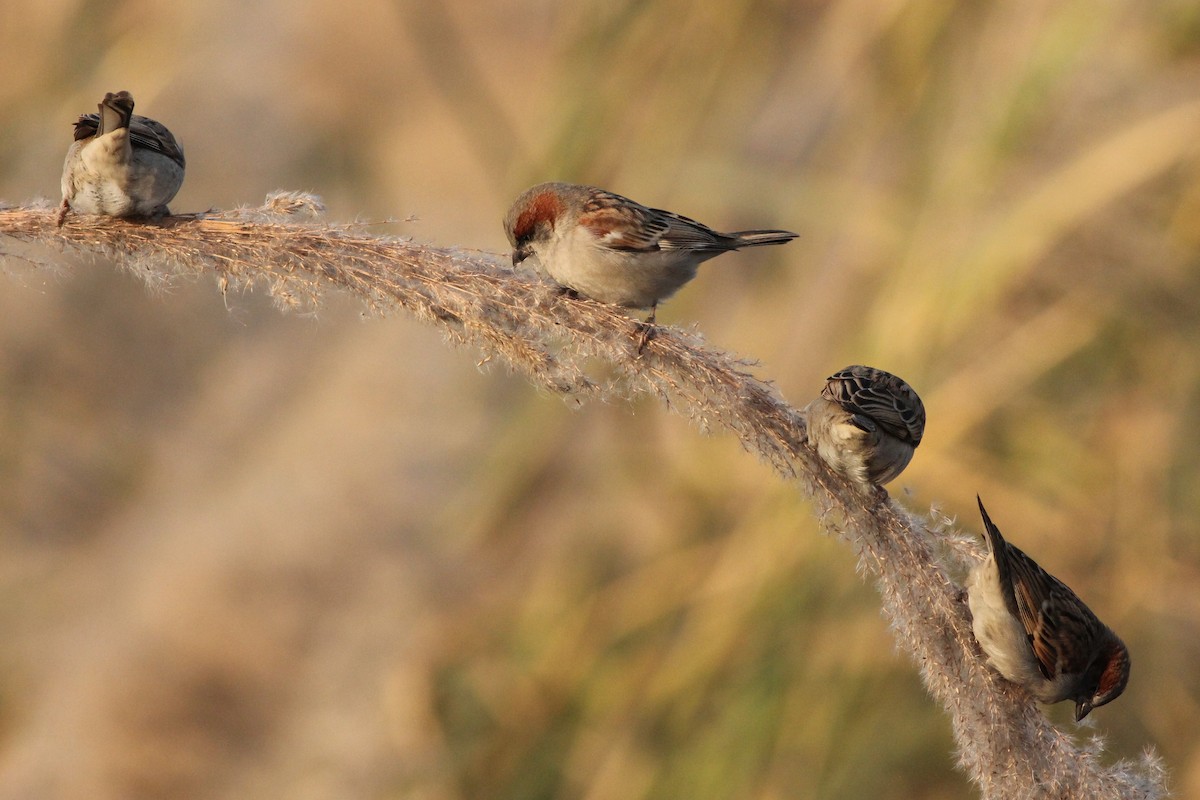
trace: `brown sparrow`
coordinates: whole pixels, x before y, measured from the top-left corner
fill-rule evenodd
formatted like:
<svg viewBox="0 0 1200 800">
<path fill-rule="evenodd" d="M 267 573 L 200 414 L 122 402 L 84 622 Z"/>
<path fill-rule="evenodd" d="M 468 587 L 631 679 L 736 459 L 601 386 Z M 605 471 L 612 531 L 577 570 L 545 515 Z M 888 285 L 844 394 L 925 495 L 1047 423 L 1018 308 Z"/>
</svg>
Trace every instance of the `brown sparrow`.
<svg viewBox="0 0 1200 800">
<path fill-rule="evenodd" d="M 533 256 L 537 271 L 567 288 L 594 299 L 631 308 L 651 308 L 649 323 L 654 323 L 656 307 L 694 277 L 700 263 L 725 252 L 746 247 L 787 243 L 798 234 L 780 230 L 761 230 L 721 233 L 690 219 L 668 211 L 645 207 L 624 197 L 595 187 L 563 183 L 542 183 L 527 190 L 514 202 L 505 219 L 506 234 L 513 247 L 512 258 L 514 266 Z"/>
<path fill-rule="evenodd" d="M 134 100 L 128 92 L 107 93 L 98 106 L 99 114 L 82 114 L 75 123 L 74 141 L 67 153 L 62 176 L 63 199 L 58 218 L 60 227 L 68 211 L 124 217 L 135 216 L 161 217 L 169 212 L 167 204 L 175 196 L 183 181 L 185 166 L 183 150 L 169 130 L 157 121 L 133 114 Z"/>
<path fill-rule="evenodd" d="M 1045 571 L 1022 551 L 1005 541 L 978 498 L 990 555 L 970 572 L 966 585 L 974 635 L 992 666 L 1005 678 L 1024 687 L 1041 702 L 1075 701 L 1075 721 L 1082 720 L 1092 709 L 1107 704 L 1122 694 L 1129 680 L 1130 658 L 1126 646 L 1065 584 Z"/>
<path fill-rule="evenodd" d="M 909 463 L 922 438 L 926 419 L 924 405 L 914 390 L 900 378 L 882 370 L 853 364 L 830 376 L 820 396 L 805 408 L 808 442 L 831 467 L 863 486 L 884 484 L 896 478 Z"/>
</svg>

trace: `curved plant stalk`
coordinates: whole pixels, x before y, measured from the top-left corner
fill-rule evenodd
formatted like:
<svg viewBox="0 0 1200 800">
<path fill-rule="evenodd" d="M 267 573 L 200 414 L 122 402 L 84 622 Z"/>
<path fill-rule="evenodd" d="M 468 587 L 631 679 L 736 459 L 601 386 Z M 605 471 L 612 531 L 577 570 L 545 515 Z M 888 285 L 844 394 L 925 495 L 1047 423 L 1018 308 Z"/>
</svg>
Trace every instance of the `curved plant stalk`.
<svg viewBox="0 0 1200 800">
<path fill-rule="evenodd" d="M 214 276 L 222 291 L 264 286 L 282 307 L 313 307 L 330 288 L 348 291 L 379 313 L 405 312 L 440 329 L 450 342 L 481 349 L 485 361 L 498 359 L 548 391 L 582 398 L 619 399 L 651 394 L 705 431 L 726 428 L 785 479 L 796 481 L 812 499 L 822 527 L 848 541 L 859 554 L 860 565 L 874 576 L 898 646 L 913 658 L 932 697 L 948 711 L 957 745 L 959 765 L 988 798 L 1164 798 L 1165 769 L 1150 750 L 1138 763 L 1103 764 L 1097 739 L 1084 748 L 1049 722 L 1032 698 L 988 669 L 971 633 L 969 613 L 952 576 L 982 556 L 981 544 L 956 534 L 944 517 L 914 515 L 890 499 L 866 497 L 824 465 L 806 445 L 804 415 L 781 399 L 770 384 L 751 375 L 751 364 L 710 347 L 696 334 L 662 327 L 639 356 L 640 323 L 614 307 L 585 299 L 572 299 L 546 283 L 516 272 L 495 256 L 369 234 L 356 225 L 331 225 L 319 220 L 320 200 L 309 195 L 278 192 L 262 208 L 168 218 L 154 224 L 74 215 L 59 229 L 50 208 L 11 208 L 0 212 L 0 257 L 54 267 L 58 251 L 110 259 L 155 285 L 183 276 Z"/>
</svg>

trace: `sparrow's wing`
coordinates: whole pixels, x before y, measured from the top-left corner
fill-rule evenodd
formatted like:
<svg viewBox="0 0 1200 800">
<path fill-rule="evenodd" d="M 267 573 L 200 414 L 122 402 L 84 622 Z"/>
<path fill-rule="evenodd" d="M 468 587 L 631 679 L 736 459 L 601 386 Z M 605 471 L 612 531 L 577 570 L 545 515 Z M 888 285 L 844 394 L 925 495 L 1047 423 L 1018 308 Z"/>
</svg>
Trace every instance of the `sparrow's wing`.
<svg viewBox="0 0 1200 800">
<path fill-rule="evenodd" d="M 673 212 L 657 209 L 648 210 L 667 226 L 660 240 L 660 248 L 682 249 L 698 251 L 724 252 L 735 248 L 736 237 L 720 233 L 699 222 Z"/>
<path fill-rule="evenodd" d="M 594 189 L 585 204 L 580 219 L 580 224 L 587 228 L 603 245 L 612 249 L 637 252 L 657 251 L 661 249 L 660 241 L 670 228 L 670 224 L 657 213 L 627 198 L 599 189 Z"/>
<path fill-rule="evenodd" d="M 1060 673 L 1081 674 L 1087 671 L 1101 649 L 1099 642 L 1106 632 L 1106 628 L 1089 608 L 1064 584 L 1052 578 L 1058 585 L 1044 606 L 1040 617 L 1041 625 L 1034 635 L 1033 642 L 1040 664 L 1055 664 Z"/>
<path fill-rule="evenodd" d="M 184 167 L 185 163 L 184 155 L 181 147 L 168 129 L 156 120 L 134 114 L 129 127 L 132 146 L 157 151 Z M 74 137 L 76 141 L 87 139 L 95 136 L 99 128 L 99 114 L 81 114 L 75 124 Z"/>
<path fill-rule="evenodd" d="M 184 168 L 185 162 L 183 151 L 173 135 L 166 127 L 157 121 L 143 116 L 133 115 L 130 126 L 130 135 L 133 146 L 146 148 L 163 154 Z"/>
<path fill-rule="evenodd" d="M 851 367 L 831 375 L 823 392 L 824 396 L 851 414 L 868 417 L 892 436 L 915 447 L 922 439 L 925 422 L 925 411 L 922 401 L 906 383 L 890 373 L 866 367 Z"/>
<path fill-rule="evenodd" d="M 1048 679 L 1053 679 L 1058 673 L 1060 665 L 1060 645 L 1063 639 L 1063 620 L 1058 614 L 1061 603 L 1056 597 L 1062 585 L 1017 548 L 1007 544 L 1006 559 L 1009 563 L 1011 584 L 1016 602 L 1018 616 L 1028 636 L 1042 674 Z"/>
<path fill-rule="evenodd" d="M 1012 583 L 1021 621 L 1026 630 L 1043 675 L 1051 679 L 1062 673 L 1077 674 L 1085 672 L 1098 651 L 1098 643 L 1107 628 L 1067 585 L 1048 573 L 1017 548 L 1007 544 L 1012 572 Z"/>
</svg>

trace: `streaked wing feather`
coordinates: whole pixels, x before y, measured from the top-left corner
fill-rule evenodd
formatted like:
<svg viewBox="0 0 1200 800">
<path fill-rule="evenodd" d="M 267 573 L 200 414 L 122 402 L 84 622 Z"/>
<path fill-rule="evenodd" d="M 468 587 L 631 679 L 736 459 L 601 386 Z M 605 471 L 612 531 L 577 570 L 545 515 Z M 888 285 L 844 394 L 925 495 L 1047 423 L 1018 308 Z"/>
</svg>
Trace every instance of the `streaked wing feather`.
<svg viewBox="0 0 1200 800">
<path fill-rule="evenodd" d="M 1058 662 L 1057 630 L 1056 623 L 1044 614 L 1044 607 L 1049 604 L 1055 580 L 1018 549 L 1010 545 L 1006 545 L 1010 579 L 1018 617 L 1028 636 L 1042 674 L 1048 679 L 1052 679 L 1056 674 Z"/>
<path fill-rule="evenodd" d="M 1108 630 L 1069 588 L 1059 582 L 1062 591 L 1055 593 L 1046 609 L 1045 617 L 1058 620 L 1057 625 L 1048 629 L 1047 636 L 1053 636 L 1060 670 L 1067 673 L 1084 673 L 1100 649 L 1099 640 Z M 1068 630 L 1072 635 L 1065 635 Z"/>
<path fill-rule="evenodd" d="M 1008 546 L 1019 617 L 1029 636 L 1042 673 L 1049 679 L 1060 673 L 1083 673 L 1096 649 L 1094 640 L 1104 628 L 1078 597 L 1067 585 L 1048 573 L 1012 544 Z"/>
<path fill-rule="evenodd" d="M 849 370 L 844 370 L 831 377 L 825 391 L 828 398 L 851 413 L 869 417 L 888 433 L 900 440 L 917 446 L 922 438 L 925 418 L 923 404 L 907 385 L 887 373 L 872 371 L 866 374 Z"/>
<path fill-rule="evenodd" d="M 707 250 L 721 252 L 733 249 L 735 238 L 720 233 L 699 222 L 676 213 L 659 209 L 650 209 L 651 213 L 668 227 L 659 241 L 662 248 L 671 248 L 703 251 Z"/>
<path fill-rule="evenodd" d="M 648 208 L 613 193 L 597 190 L 584 208 L 586 225 L 604 245 L 613 249 L 643 252 L 660 250 L 660 238 L 669 230 L 669 224 Z"/>
<path fill-rule="evenodd" d="M 182 149 L 171 132 L 163 125 L 155 120 L 135 115 L 131 121 L 130 130 L 131 141 L 135 145 L 159 152 L 176 162 L 181 166 L 185 166 L 185 161 Z"/>
</svg>

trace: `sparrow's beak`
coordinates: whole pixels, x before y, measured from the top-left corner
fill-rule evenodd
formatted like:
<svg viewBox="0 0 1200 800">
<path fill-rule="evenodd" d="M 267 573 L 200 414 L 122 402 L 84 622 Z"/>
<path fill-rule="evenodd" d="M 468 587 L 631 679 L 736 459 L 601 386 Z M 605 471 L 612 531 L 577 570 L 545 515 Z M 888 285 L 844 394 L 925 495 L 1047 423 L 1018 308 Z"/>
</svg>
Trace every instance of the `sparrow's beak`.
<svg viewBox="0 0 1200 800">
<path fill-rule="evenodd" d="M 1075 721 L 1079 722 L 1093 710 L 1094 706 L 1090 700 L 1085 700 L 1076 702 Z"/>
<path fill-rule="evenodd" d="M 532 255 L 532 250 L 527 244 L 513 249 L 512 254 L 512 264 L 515 267 L 530 256 Z"/>
</svg>

